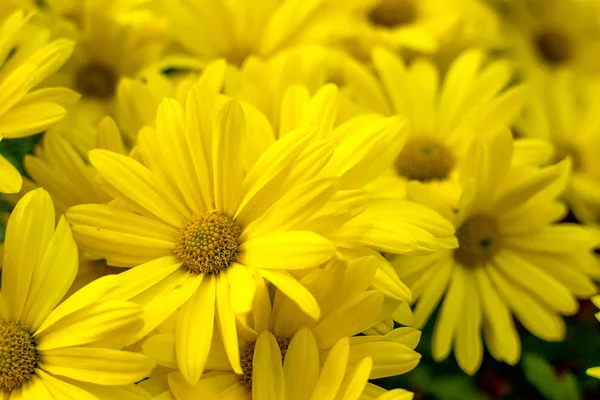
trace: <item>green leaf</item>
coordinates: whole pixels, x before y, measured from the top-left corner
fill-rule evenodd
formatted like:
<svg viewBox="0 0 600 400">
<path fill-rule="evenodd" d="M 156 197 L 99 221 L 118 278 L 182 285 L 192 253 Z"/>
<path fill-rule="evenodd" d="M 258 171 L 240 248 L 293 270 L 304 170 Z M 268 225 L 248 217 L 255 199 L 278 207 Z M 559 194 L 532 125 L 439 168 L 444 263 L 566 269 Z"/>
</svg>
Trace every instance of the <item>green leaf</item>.
<svg viewBox="0 0 600 400">
<path fill-rule="evenodd" d="M 522 363 L 522 367 L 526 378 L 539 392 L 545 399 L 552 400 L 580 400 L 581 396 L 577 380 L 571 373 L 567 373 L 560 377 L 557 377 L 551 365 L 546 359 L 539 355 L 530 353 L 523 356 Z"/>
</svg>

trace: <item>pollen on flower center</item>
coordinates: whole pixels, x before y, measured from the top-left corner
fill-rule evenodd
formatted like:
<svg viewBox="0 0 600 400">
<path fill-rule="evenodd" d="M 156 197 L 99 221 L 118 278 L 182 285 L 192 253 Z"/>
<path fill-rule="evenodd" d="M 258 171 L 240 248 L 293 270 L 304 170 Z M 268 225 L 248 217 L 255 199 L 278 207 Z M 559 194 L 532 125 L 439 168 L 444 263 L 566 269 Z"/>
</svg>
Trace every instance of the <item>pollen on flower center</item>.
<svg viewBox="0 0 600 400">
<path fill-rule="evenodd" d="M 239 226 L 225 213 L 217 211 L 208 211 L 191 217 L 179 232 L 175 252 L 183 263 L 183 267 L 193 274 L 217 274 L 226 269 L 237 260 L 237 252 L 241 230 Z"/>
<path fill-rule="evenodd" d="M 75 84 L 78 91 L 85 96 L 88 96 L 103 99 L 110 98 L 114 93 L 117 82 L 117 77 L 111 68 L 102 64 L 93 62 L 84 66 L 78 71 Z"/>
<path fill-rule="evenodd" d="M 498 229 L 496 220 L 485 215 L 475 215 L 466 220 L 461 227 L 457 230 L 456 235 L 460 246 L 454 251 L 454 256 L 457 261 L 466 266 L 471 267 L 484 264 L 492 259 L 494 255 L 498 252 L 501 246 L 501 236 Z"/>
<path fill-rule="evenodd" d="M 243 374 L 240 378 L 243 383 L 250 389 L 252 388 L 253 357 L 254 357 L 255 346 L 255 342 L 247 345 L 247 346 L 242 353 L 240 358 Z M 291 341 L 290 339 L 277 337 L 277 342 L 279 346 L 281 354 L 281 359 L 283 363 L 289 345 Z"/>
<path fill-rule="evenodd" d="M 414 0 L 383 0 L 374 8 L 369 12 L 369 18 L 372 23 L 390 28 L 395 28 L 404 25 L 410 24 L 416 21 L 418 10 Z"/>
<path fill-rule="evenodd" d="M 7 393 L 19 388 L 29 380 L 33 376 L 38 360 L 38 356 L 34 340 L 28 332 L 19 323 L 2 321 L 0 319 L 0 391 Z"/>
<path fill-rule="evenodd" d="M 563 32 L 547 29 L 538 33 L 535 38 L 535 46 L 539 55 L 548 63 L 554 66 L 566 63 L 571 57 L 571 45 L 568 37 Z"/>
<path fill-rule="evenodd" d="M 412 180 L 427 181 L 447 179 L 455 163 L 455 158 L 451 152 L 440 140 L 430 137 L 419 137 L 409 139 L 403 150 L 397 158 L 395 162 L 395 167 L 398 174 Z"/>
</svg>

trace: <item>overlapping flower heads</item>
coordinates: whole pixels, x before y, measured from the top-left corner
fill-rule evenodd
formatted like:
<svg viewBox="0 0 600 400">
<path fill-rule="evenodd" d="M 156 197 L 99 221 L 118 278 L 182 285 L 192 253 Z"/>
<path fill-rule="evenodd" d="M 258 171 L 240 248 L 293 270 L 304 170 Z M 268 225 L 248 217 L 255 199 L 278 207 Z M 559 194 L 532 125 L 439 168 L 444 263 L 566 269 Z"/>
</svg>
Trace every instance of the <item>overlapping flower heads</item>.
<svg viewBox="0 0 600 400">
<path fill-rule="evenodd" d="M 473 376 L 485 355 L 514 366 L 521 357 L 521 327 L 547 342 L 565 339 L 564 318 L 578 312 L 579 302 L 597 295 L 600 264 L 594 251 L 600 243 L 600 121 L 599 78 L 593 48 L 600 43 L 600 9 L 592 0 L 381 0 L 349 1 L 327 0 L 213 1 L 191 0 L 10 0 L 0 5 L 0 140 L 40 134 L 34 148 L 18 157 L 0 146 L 0 191 L 14 207 L 6 225 L 0 303 L 0 391 L 5 399 L 43 400 L 90 399 L 368 400 L 411 399 L 413 394 L 401 388 L 385 390 L 370 380 L 402 375 L 418 366 L 420 331 L 430 319 L 435 326 L 430 351 L 437 362 L 453 353 L 461 370 Z M 570 209 L 578 221 L 562 222 Z"/>
</svg>

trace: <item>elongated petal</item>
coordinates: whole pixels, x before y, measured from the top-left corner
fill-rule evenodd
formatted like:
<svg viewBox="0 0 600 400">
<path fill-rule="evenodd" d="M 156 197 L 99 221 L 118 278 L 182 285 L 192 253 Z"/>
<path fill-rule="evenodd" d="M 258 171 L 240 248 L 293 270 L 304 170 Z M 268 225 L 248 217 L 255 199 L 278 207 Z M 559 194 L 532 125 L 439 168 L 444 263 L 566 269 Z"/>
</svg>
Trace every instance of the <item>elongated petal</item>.
<svg viewBox="0 0 600 400">
<path fill-rule="evenodd" d="M 312 393 L 317 383 L 319 375 L 319 355 L 317 345 L 314 337 L 308 329 L 304 328 L 297 333 L 289 344 L 285 357 L 283 365 L 283 374 L 285 382 L 285 400 L 308 400 L 307 394 Z"/>
<path fill-rule="evenodd" d="M 178 367 L 182 374 L 191 385 L 196 384 L 203 373 L 210 349 L 214 327 L 215 301 L 215 291 L 216 277 L 205 276 L 202 283 L 196 292 L 181 308 L 177 317 L 176 336 L 175 347 Z"/>
<path fill-rule="evenodd" d="M 69 226 L 62 216 L 39 265 L 33 273 L 30 285 L 30 292 L 25 303 L 21 320 L 27 323 L 31 330 L 36 330 L 68 291 L 76 276 L 78 263 L 78 251 Z"/>
<path fill-rule="evenodd" d="M 104 385 L 122 385 L 136 382 L 148 376 L 155 365 L 146 355 L 118 350 L 97 348 L 65 348 L 45 351 L 40 356 L 40 367 L 46 371 L 55 375 L 64 376 L 76 380 Z"/>
<path fill-rule="evenodd" d="M 54 230 L 55 217 L 53 204 L 48 193 L 42 189 L 38 189 L 29 193 L 18 203 L 10 217 L 7 228 L 4 245 L 4 256 L 2 274 L 2 292 L 12 320 L 20 320 L 27 300 L 33 274 L 38 270 L 48 245 L 51 241 Z"/>
<path fill-rule="evenodd" d="M 45 372 L 41 369 L 36 369 L 36 374 L 42 381 L 52 395 L 54 399 L 61 398 L 69 399 L 94 400 L 98 400 L 98 398 L 87 391 L 57 378 L 52 375 Z"/>
<path fill-rule="evenodd" d="M 222 108 L 217 117 L 216 126 L 214 133 L 213 148 L 214 194 L 215 205 L 217 209 L 225 212 L 229 215 L 233 215 L 237 209 L 243 177 L 243 167 L 240 156 L 242 149 L 242 138 L 244 138 L 246 133 L 246 127 L 245 116 L 242 108 L 235 100 L 231 100 Z"/>
<path fill-rule="evenodd" d="M 186 217 L 186 212 L 182 210 L 182 206 L 172 201 L 167 192 L 161 187 L 148 169 L 133 159 L 126 156 L 104 150 L 96 149 L 89 153 L 90 160 L 99 173 L 122 197 L 138 206 L 147 216 L 156 218 L 174 227 L 181 227 Z"/>
<path fill-rule="evenodd" d="M 278 232 L 248 240 L 240 245 L 239 262 L 244 265 L 257 268 L 278 269 L 303 269 L 317 266 L 329 260 L 335 254 L 335 247 L 333 243 L 323 237 L 312 232 L 304 231 L 290 231 L 288 232 Z"/>
<path fill-rule="evenodd" d="M 227 269 L 226 274 L 230 287 L 231 307 L 235 313 L 246 313 L 251 311 L 255 293 L 256 291 L 256 283 L 251 269 L 243 266 L 237 263 L 234 263 Z"/>
<path fill-rule="evenodd" d="M 280 347 L 275 338 L 271 333 L 267 331 L 261 334 L 256 342 L 253 359 L 252 378 L 252 398 L 258 400 L 279 400 L 284 398 L 284 381 Z"/>
<path fill-rule="evenodd" d="M 312 399 L 334 399 L 339 391 L 345 375 L 350 352 L 348 338 L 342 338 L 335 344 L 329 353 L 323 367 L 313 395 Z"/>
<path fill-rule="evenodd" d="M 230 304 L 230 289 L 227 280 L 223 276 L 217 280 L 216 291 L 216 297 L 218 321 L 224 346 L 228 357 L 234 371 L 239 374 L 243 372 L 241 367 L 236 324 L 236 318 Z"/>
</svg>

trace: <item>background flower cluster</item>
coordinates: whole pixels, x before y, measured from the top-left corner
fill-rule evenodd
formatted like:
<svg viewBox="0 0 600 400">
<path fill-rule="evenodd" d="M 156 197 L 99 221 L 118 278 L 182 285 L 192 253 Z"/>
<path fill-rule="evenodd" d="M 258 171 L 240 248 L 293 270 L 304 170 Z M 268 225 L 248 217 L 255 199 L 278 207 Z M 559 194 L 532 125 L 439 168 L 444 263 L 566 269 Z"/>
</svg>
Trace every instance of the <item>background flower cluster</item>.
<svg viewBox="0 0 600 400">
<path fill-rule="evenodd" d="M 600 398 L 600 297 L 597 284 L 600 276 L 600 2 L 594 0 L 5 0 L 0 3 L 0 187 L 2 288 L 0 294 L 0 390 L 5 400 L 139 400 L 238 399 L 242 400 L 537 399 L 565 400 Z"/>
</svg>

